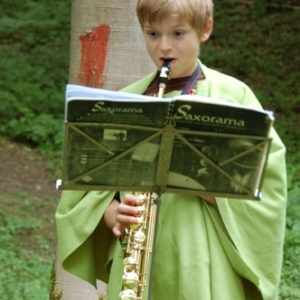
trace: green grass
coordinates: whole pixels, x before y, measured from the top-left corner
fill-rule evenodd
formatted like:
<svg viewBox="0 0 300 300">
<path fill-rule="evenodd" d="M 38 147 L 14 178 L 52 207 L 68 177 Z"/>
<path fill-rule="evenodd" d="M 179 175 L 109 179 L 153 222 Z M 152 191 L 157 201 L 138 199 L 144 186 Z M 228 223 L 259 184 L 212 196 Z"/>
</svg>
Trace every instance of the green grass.
<svg viewBox="0 0 300 300">
<path fill-rule="evenodd" d="M 53 213 L 58 200 L 43 198 L 33 203 L 28 194 L 21 191 L 13 195 L 8 194 L 0 196 L 1 209 L 0 216 L 0 263 L 1 267 L 0 278 L 0 299 L 6 300 L 10 299 L 19 300 L 45 300 L 49 299 L 50 279 L 55 253 L 55 245 L 56 241 L 55 230 L 53 222 L 53 215 L 43 213 L 44 209 Z"/>
</svg>

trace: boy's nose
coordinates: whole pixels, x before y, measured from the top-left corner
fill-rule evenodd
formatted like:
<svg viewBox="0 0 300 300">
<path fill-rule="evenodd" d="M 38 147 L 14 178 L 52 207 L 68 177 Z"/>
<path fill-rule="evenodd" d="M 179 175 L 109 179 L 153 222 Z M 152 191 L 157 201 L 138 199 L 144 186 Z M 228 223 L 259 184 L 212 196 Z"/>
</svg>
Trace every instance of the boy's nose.
<svg viewBox="0 0 300 300">
<path fill-rule="evenodd" d="M 171 49 L 172 48 L 172 44 L 169 38 L 165 36 L 162 36 L 160 42 L 160 50 L 163 51 L 167 51 Z"/>
</svg>

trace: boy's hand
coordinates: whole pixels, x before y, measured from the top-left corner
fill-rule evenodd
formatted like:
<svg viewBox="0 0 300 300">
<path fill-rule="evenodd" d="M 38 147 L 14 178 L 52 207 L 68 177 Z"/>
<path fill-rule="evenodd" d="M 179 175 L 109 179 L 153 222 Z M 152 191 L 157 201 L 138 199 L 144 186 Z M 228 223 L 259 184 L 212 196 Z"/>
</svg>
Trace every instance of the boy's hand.
<svg viewBox="0 0 300 300">
<path fill-rule="evenodd" d="M 112 229 L 114 235 L 119 237 L 120 236 L 124 233 L 126 227 L 127 228 L 128 228 L 130 224 L 139 222 L 138 221 L 136 217 L 139 213 L 139 209 L 135 206 L 139 206 L 141 204 L 141 200 L 137 196 L 129 194 L 126 194 L 124 198 L 122 203 L 118 203 L 118 205 L 114 208 L 115 212 L 113 217 L 111 214 L 110 218 L 113 218 L 114 222 Z"/>
<path fill-rule="evenodd" d="M 124 232 L 126 227 L 128 229 L 130 224 L 138 222 L 137 216 L 139 215 L 139 209 L 137 208 L 141 203 L 140 197 L 130 194 L 126 194 L 122 203 L 120 203 L 116 200 L 113 200 L 106 210 L 104 214 L 104 220 L 106 224 L 113 232 L 114 236 L 120 237 Z M 199 198 L 215 206 L 218 205 L 214 197 L 204 196 L 199 196 Z"/>
</svg>

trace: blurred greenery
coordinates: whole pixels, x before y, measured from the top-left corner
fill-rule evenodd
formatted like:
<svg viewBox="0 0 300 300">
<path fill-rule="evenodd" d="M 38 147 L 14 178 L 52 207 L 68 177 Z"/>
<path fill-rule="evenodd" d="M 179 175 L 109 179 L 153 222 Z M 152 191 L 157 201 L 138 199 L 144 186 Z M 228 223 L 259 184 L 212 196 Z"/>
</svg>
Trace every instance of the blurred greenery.
<svg viewBox="0 0 300 300">
<path fill-rule="evenodd" d="M 61 132 L 63 116 L 63 92 L 68 79 L 70 16 L 71 1 L 47 1 L 1 1 L 0 8 L 0 87 L 1 91 L 0 134 L 38 148 L 42 151 L 50 153 L 53 149 L 60 149 L 62 141 L 62 136 Z M 11 7 L 17 8 L 12 11 Z"/>
<path fill-rule="evenodd" d="M 0 240 L 1 244 L 0 255 L 0 261 L 2 270 L 0 274 L 0 288 L 2 296 L 6 295 L 5 299 L 13 298 L 14 299 L 33 299 L 30 295 L 36 295 L 35 299 L 39 300 L 47 298 L 44 296 L 48 294 L 49 278 L 44 276 L 45 273 L 49 275 L 51 270 L 47 260 L 39 253 L 38 255 L 33 249 L 24 251 L 16 252 L 15 238 L 21 233 L 35 231 L 38 227 L 40 223 L 40 220 L 33 218 L 26 221 L 22 221 L 14 217 L 3 215 L 5 214 L 0 213 Z M 47 246 L 47 242 L 40 240 L 43 245 Z M 16 284 L 18 287 L 16 290 Z"/>
<path fill-rule="evenodd" d="M 0 242 L 1 246 L 0 251 L 0 263 L 1 267 L 0 278 L 0 299 L 5 300 L 11 299 L 18 300 L 45 300 L 49 299 L 50 279 L 54 256 L 55 251 L 56 237 L 55 231 L 49 231 L 49 224 L 54 224 L 53 215 L 45 213 L 50 210 L 52 213 L 55 208 L 57 201 L 48 197 L 39 197 L 33 204 L 26 192 L 20 191 L 13 195 L 0 193 Z"/>
<path fill-rule="evenodd" d="M 275 127 L 287 147 L 287 162 L 289 183 L 285 246 L 280 295 L 280 299 L 293 300 L 300 299 L 300 195 L 299 191 L 300 179 L 299 153 L 300 141 L 297 128 L 300 124 L 300 91 L 299 78 L 300 12 L 298 0 L 256 0 L 252 1 L 217 0 L 215 4 L 215 29 L 210 41 L 202 46 L 201 59 L 206 65 L 238 78 L 247 83 L 253 90 L 265 108 L 273 110 L 276 118 Z M 65 84 L 68 80 L 70 23 L 71 1 L 47 0 L 34 1 L 2 0 L 0 6 L 0 87 L 1 91 L 0 134 L 6 138 L 35 147 L 59 166 L 63 139 L 62 132 Z M 51 260 L 47 260 L 42 252 L 34 251 L 14 242 L 14 236 L 33 233 L 35 237 L 33 243 L 42 249 L 48 247 L 47 239 L 38 235 L 36 231 L 40 223 L 40 219 L 30 218 L 25 222 L 18 213 L 9 215 L 0 213 L 1 266 L 6 266 L 0 276 L 1 299 L 45 299 L 45 292 L 49 287 L 47 273 L 50 279 Z"/>
</svg>

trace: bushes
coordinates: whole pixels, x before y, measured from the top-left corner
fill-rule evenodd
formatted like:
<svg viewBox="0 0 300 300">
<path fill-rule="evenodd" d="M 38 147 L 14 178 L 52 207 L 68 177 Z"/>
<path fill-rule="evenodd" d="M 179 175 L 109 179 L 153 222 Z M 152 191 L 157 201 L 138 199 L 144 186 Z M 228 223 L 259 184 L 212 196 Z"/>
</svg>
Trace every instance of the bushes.
<svg viewBox="0 0 300 300">
<path fill-rule="evenodd" d="M 300 278 L 300 213 L 300 200 L 299 177 L 297 181 L 298 185 L 299 186 L 295 185 L 290 188 L 288 196 L 286 227 L 285 243 L 284 248 L 283 267 L 281 276 L 280 299 L 293 300 L 299 299 L 300 295 L 300 290 L 299 286 Z M 297 172 L 299 175 L 300 168 L 299 166 Z"/>
<path fill-rule="evenodd" d="M 22 220 L 12 217 L 6 216 L 0 212 L 0 241 L 1 245 L 0 252 L 0 263 L 1 267 L 0 280 L 1 299 L 9 299 L 22 300 L 26 299 L 35 300 L 46 300 L 49 292 L 50 284 L 51 265 L 45 257 L 43 247 L 47 247 L 46 242 L 39 236 L 38 231 L 40 224 L 40 220 L 33 218 L 26 220 Z M 26 249 L 22 248 L 22 235 L 34 235 L 35 237 L 33 250 Z M 44 275 L 49 273 L 49 277 Z M 18 243 L 18 247 L 14 246 Z"/>
<path fill-rule="evenodd" d="M 28 143 L 48 152 L 61 147 L 62 141 L 61 131 L 63 118 L 64 96 L 64 91 L 67 80 L 69 57 L 70 6 L 70 1 L 24 1 L 16 6 L 18 9 L 11 11 L 11 1 L 3 1 L 0 10 L 1 17 L 0 22 L 0 67 L 1 71 L 0 78 L 1 99 L 2 107 L 0 114 L 1 121 L 0 132 L 4 136 Z"/>
</svg>

